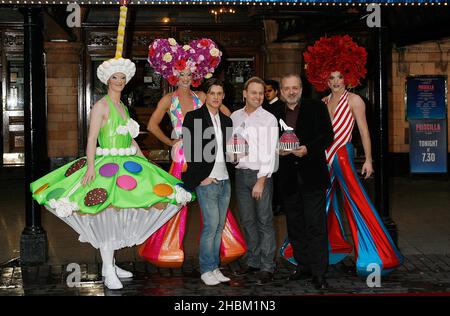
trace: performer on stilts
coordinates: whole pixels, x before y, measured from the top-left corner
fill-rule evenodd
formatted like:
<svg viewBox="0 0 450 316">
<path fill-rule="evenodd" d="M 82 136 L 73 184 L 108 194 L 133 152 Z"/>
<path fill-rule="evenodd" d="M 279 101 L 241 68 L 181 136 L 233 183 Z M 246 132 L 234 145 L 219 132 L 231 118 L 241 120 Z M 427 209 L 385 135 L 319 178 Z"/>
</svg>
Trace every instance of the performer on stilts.
<svg viewBox="0 0 450 316">
<path fill-rule="evenodd" d="M 362 142 L 365 156 L 362 172 L 366 179 L 370 177 L 373 172 L 370 137 L 365 112 L 365 104 L 361 97 L 348 91 L 346 87 L 357 87 L 360 83 L 360 79 L 364 78 L 366 71 L 365 67 L 367 56 L 366 50 L 353 42 L 349 35 L 341 36 L 323 37 L 319 40 L 304 53 L 307 78 L 318 92 L 330 89 L 332 93 L 322 100 L 327 105 L 335 135 L 333 144 L 326 150 L 326 156 L 332 183 L 327 193 L 327 209 L 328 231 L 331 264 L 341 261 L 345 256 L 351 252 L 351 246 L 345 238 L 344 231 L 338 204 L 337 193 L 341 192 L 343 199 L 343 207 L 348 220 L 353 241 L 357 273 L 362 276 L 370 274 L 373 270 L 370 264 L 378 264 L 381 269 L 382 276 L 403 264 L 403 258 L 394 243 L 359 179 L 353 160 L 354 152 L 351 141 L 355 120 L 358 127 Z"/>
<path fill-rule="evenodd" d="M 80 242 L 89 242 L 94 248 L 99 249 L 103 263 L 102 268 L 105 286 L 110 289 L 119 289 L 123 287 L 120 278 L 131 278 L 133 274 L 120 268 L 115 264 L 114 251 L 126 247 L 130 247 L 142 243 L 180 210 L 193 196 L 179 185 L 181 181 L 149 162 L 143 155 L 134 139 L 139 133 L 139 124 L 129 117 L 128 110 L 120 100 L 122 90 L 135 74 L 136 66 L 131 60 L 122 58 L 122 51 L 127 10 L 124 4 L 120 9 L 120 17 L 115 58 L 103 62 L 97 69 L 97 75 L 101 82 L 108 85 L 108 93 L 94 105 L 90 114 L 90 124 L 86 156 L 59 168 L 30 184 L 34 199 L 73 228 L 78 233 Z"/>
</svg>

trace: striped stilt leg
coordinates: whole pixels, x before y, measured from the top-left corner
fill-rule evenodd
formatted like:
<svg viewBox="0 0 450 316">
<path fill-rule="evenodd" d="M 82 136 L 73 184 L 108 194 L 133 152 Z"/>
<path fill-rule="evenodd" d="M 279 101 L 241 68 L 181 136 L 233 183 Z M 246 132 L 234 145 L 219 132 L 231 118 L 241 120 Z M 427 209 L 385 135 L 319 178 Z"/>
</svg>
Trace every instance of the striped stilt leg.
<svg viewBox="0 0 450 316">
<path fill-rule="evenodd" d="M 348 219 L 355 249 L 356 268 L 358 275 L 363 276 L 370 274 L 372 270 L 367 271 L 369 265 L 373 263 L 378 264 L 381 269 L 382 275 L 387 274 L 402 264 L 403 258 L 392 240 L 381 219 L 358 178 L 356 170 L 353 163 L 353 145 L 350 143 L 339 149 L 333 162 L 333 170 L 336 178 L 343 193 L 344 201 L 344 209 Z"/>
</svg>

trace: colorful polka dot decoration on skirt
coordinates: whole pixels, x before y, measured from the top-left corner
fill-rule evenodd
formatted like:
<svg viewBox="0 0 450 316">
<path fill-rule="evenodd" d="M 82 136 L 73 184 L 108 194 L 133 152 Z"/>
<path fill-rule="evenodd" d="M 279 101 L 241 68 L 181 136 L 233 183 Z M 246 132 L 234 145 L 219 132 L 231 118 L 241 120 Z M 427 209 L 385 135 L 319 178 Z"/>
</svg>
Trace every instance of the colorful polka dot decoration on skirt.
<svg viewBox="0 0 450 316">
<path fill-rule="evenodd" d="M 106 190 L 102 188 L 95 188 L 87 193 L 84 199 L 84 204 L 87 206 L 93 206 L 104 203 L 106 200 L 108 196 L 108 194 Z"/>
<path fill-rule="evenodd" d="M 118 177 L 116 182 L 119 187 L 125 190 L 133 190 L 137 185 L 137 184 L 136 180 L 132 177 L 128 175 L 123 175 Z"/>
<path fill-rule="evenodd" d="M 126 170 L 131 173 L 137 173 L 141 172 L 143 168 L 142 167 L 140 164 L 133 161 L 128 161 L 123 164 L 125 165 L 123 165 Z"/>
<path fill-rule="evenodd" d="M 66 177 L 68 177 L 74 173 L 75 172 L 82 168 L 86 165 L 87 161 L 87 159 L 85 158 L 81 158 L 70 166 L 67 170 L 65 174 Z"/>
<path fill-rule="evenodd" d="M 34 192 L 33 194 L 38 194 L 42 192 L 48 188 L 49 186 L 49 184 L 47 183 L 45 184 L 40 187 L 35 191 Z"/>
<path fill-rule="evenodd" d="M 170 195 L 173 193 L 173 189 L 170 185 L 162 183 L 163 184 L 158 184 L 153 187 L 153 192 L 157 195 L 161 197 L 165 197 Z"/>
<path fill-rule="evenodd" d="M 102 165 L 99 170 L 100 175 L 101 175 L 104 177 L 111 177 L 115 175 L 118 171 L 119 169 L 119 165 L 114 163 L 107 163 L 103 165 Z"/>
<path fill-rule="evenodd" d="M 54 199 L 56 200 L 62 196 L 62 195 L 65 191 L 65 189 L 61 188 L 56 188 L 47 194 L 46 199 L 48 201 L 52 199 Z"/>
</svg>

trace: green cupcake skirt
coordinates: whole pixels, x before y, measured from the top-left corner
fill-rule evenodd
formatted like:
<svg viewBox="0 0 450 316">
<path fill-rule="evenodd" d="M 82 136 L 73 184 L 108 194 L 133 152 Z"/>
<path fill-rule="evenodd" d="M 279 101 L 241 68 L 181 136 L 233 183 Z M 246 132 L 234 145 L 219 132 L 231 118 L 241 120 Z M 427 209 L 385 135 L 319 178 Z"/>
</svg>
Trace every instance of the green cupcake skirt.
<svg viewBox="0 0 450 316">
<path fill-rule="evenodd" d="M 83 186 L 81 182 L 87 169 L 87 161 L 85 157 L 80 158 L 57 169 L 34 182 L 30 186 L 34 199 L 64 221 L 80 234 L 79 240 L 83 242 L 89 242 L 96 248 L 108 248 L 113 250 L 142 243 L 181 209 L 182 205 L 177 204 L 175 197 L 176 190 L 175 186 L 181 181 L 140 156 L 97 156 L 95 162 L 95 178 L 89 185 Z M 151 206 L 158 202 L 167 203 L 166 207 L 161 210 Z M 165 187 L 162 191 L 156 188 Z"/>
<path fill-rule="evenodd" d="M 167 184 L 173 187 L 181 181 L 140 156 L 100 156 L 95 159 L 95 179 L 89 184 L 83 187 L 81 183 L 87 169 L 87 164 L 85 156 L 61 167 L 32 183 L 30 187 L 34 198 L 39 204 L 50 207 L 49 200 L 58 199 L 69 196 L 69 200 L 78 204 L 80 213 L 95 214 L 110 206 L 117 208 L 146 208 L 156 203 L 161 202 L 176 204 L 175 197 L 159 196 L 152 191 L 157 184 Z M 106 197 L 99 197 L 99 201 L 86 202 L 89 193 L 94 194 L 96 189 L 102 189 L 106 191 Z M 66 177 L 67 171 L 74 172 Z M 83 167 L 77 168 L 77 163 Z M 78 170 L 73 169 L 69 171 L 72 166 Z"/>
</svg>

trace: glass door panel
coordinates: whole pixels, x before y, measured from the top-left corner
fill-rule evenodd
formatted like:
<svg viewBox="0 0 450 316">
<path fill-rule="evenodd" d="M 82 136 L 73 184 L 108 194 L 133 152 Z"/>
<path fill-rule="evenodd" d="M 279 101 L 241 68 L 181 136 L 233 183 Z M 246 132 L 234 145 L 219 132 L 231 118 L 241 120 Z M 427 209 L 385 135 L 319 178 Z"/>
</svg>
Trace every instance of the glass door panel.
<svg viewBox="0 0 450 316">
<path fill-rule="evenodd" d="M 250 78 L 255 75 L 255 58 L 228 58 L 225 62 L 225 97 L 224 104 L 229 107 L 233 111 L 241 108 L 244 106 L 243 91 L 244 85 L 246 81 Z"/>
<path fill-rule="evenodd" d="M 12 58 L 8 58 L 6 72 L 6 94 L 2 112 L 3 116 L 3 165 L 24 165 L 24 70 L 23 59 L 16 57 Z"/>
</svg>

